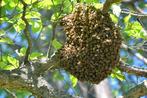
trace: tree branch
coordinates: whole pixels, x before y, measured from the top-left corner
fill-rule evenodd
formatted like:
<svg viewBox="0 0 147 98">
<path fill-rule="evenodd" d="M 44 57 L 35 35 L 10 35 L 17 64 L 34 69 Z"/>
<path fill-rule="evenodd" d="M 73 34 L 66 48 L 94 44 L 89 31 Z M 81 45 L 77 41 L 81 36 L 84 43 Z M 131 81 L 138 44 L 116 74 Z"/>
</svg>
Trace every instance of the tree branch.
<svg viewBox="0 0 147 98">
<path fill-rule="evenodd" d="M 108 12 L 109 9 L 113 3 L 118 3 L 122 1 L 123 0 L 106 0 L 106 2 L 104 3 L 102 11 L 107 12 Z"/>
<path fill-rule="evenodd" d="M 28 58 L 32 48 L 32 42 L 30 33 L 28 29 L 29 25 L 29 24 L 25 16 L 26 14 L 27 4 L 22 0 L 21 1 L 23 5 L 23 10 L 22 17 L 21 17 L 25 24 L 26 25 L 24 31 L 25 36 L 28 42 L 28 47 L 26 51 L 25 56 L 24 62 L 25 64 L 29 63 Z"/>
<path fill-rule="evenodd" d="M 132 88 L 126 93 L 121 97 L 119 98 L 140 98 L 142 96 L 147 95 L 147 80 L 144 81 L 144 82 Z"/>
<path fill-rule="evenodd" d="M 136 51 L 135 51 L 126 45 L 124 44 L 123 43 L 121 47 L 126 50 L 133 55 L 135 55 L 135 56 L 146 64 L 147 64 L 147 58 L 143 57 L 140 53 L 136 53 Z"/>
<path fill-rule="evenodd" d="M 39 98 L 43 97 L 44 98 L 46 96 L 50 96 L 50 98 L 80 98 L 76 96 L 71 96 L 67 94 L 63 91 L 60 91 L 54 88 L 52 88 L 46 79 L 44 74 L 46 70 L 47 71 L 50 70 L 51 67 L 56 68 L 58 68 L 59 63 L 59 59 L 58 56 L 56 56 L 52 58 L 53 59 L 46 62 L 48 63 L 43 63 L 39 62 L 33 63 L 32 61 L 32 65 L 29 67 L 35 67 L 33 68 L 28 68 L 27 66 L 22 68 L 10 71 L 4 71 L 0 70 L 0 75 L 1 73 L 0 80 L 0 87 L 8 89 L 15 89 L 26 90 L 32 92 L 32 94 L 37 96 Z M 117 67 L 123 71 L 137 75 L 139 75 L 147 77 L 147 70 L 145 70 L 137 68 L 130 67 L 129 65 L 125 66 L 127 65 L 123 62 L 122 63 L 121 61 L 120 66 Z M 34 78 L 30 78 L 33 79 L 29 82 L 30 79 L 28 78 L 29 74 Z M 33 69 L 31 73 L 31 74 L 26 71 L 29 69 Z"/>
<path fill-rule="evenodd" d="M 25 67 L 20 70 L 21 69 L 11 70 L 13 71 L 8 71 L 0 70 L 0 87 L 2 88 L 12 90 L 10 89 L 23 90 L 28 91 L 32 93 L 32 95 L 36 96 L 38 98 L 46 98 L 48 95 L 48 98 L 81 98 L 77 96 L 72 96 L 66 93 L 63 90 L 59 90 L 55 88 L 52 88 L 48 82 L 46 78 L 42 77 L 43 76 L 36 77 L 36 73 L 30 75 L 33 77 L 35 77 L 31 80 L 27 79 L 26 77 L 28 73 L 27 73 L 23 71 L 28 69 L 25 69 L 29 67 Z M 46 75 L 45 77 L 47 77 Z"/>
<path fill-rule="evenodd" d="M 9 71 L 4 71 L 0 70 L 0 75 L 1 73 L 0 78 L 1 82 L 0 80 L 0 86 L 1 88 L 10 89 L 15 89 L 26 90 L 32 92 L 34 94 L 38 95 L 37 91 L 33 91 L 35 90 L 26 82 L 25 81 L 27 80 L 23 79 L 25 78 L 20 76 L 17 74 L 21 72 L 19 71 L 18 71 L 15 73 L 14 74 L 12 70 L 11 72 Z"/>
<path fill-rule="evenodd" d="M 147 14 L 138 13 L 130 11 L 123 9 L 122 8 L 121 13 L 130 15 L 140 17 L 147 17 Z"/>
<path fill-rule="evenodd" d="M 121 71 L 126 72 L 130 74 L 134 74 L 140 76 L 147 77 L 147 69 L 144 69 L 130 66 L 130 65 L 122 61 L 120 61 L 120 64 L 116 67 L 119 68 Z"/>
</svg>

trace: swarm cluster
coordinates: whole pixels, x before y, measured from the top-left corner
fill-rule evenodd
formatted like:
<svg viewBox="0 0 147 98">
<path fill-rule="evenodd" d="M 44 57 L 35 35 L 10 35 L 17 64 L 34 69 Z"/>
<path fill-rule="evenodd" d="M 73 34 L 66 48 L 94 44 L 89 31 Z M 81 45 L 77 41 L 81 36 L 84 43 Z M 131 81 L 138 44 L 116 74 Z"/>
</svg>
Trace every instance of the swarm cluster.
<svg viewBox="0 0 147 98">
<path fill-rule="evenodd" d="M 112 70 L 116 65 L 119 61 L 119 51 L 122 39 L 120 33 L 119 28 L 115 26 L 115 25 L 112 21 L 108 13 L 104 12 L 101 11 L 90 5 L 88 5 L 78 4 L 75 8 L 74 12 L 62 18 L 61 24 L 63 27 L 67 37 L 66 42 L 62 49 L 59 51 L 61 60 L 61 64 L 60 66 L 69 72 L 76 77 L 81 81 L 87 81 L 93 83 L 98 83 L 108 76 L 112 71 Z"/>
</svg>

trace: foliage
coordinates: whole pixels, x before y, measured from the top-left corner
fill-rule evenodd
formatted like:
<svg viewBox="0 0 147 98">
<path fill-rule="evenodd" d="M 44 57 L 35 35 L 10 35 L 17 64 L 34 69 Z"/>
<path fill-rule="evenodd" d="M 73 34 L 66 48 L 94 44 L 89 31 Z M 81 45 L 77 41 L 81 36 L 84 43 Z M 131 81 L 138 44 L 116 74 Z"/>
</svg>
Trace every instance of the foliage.
<svg viewBox="0 0 147 98">
<path fill-rule="evenodd" d="M 30 55 L 29 53 L 29 59 L 30 61 L 34 61 L 49 56 L 49 58 L 64 45 L 65 40 L 65 36 L 61 29 L 59 25 L 59 19 L 65 15 L 72 12 L 75 4 L 76 4 L 76 0 L 24 0 L 27 5 L 26 15 L 25 16 L 29 24 L 29 28 L 28 29 L 30 33 L 32 42 L 33 42 L 33 47 L 31 53 Z M 22 19 L 23 9 L 23 5 L 20 0 L 2 0 L 2 2 L 0 8 L 0 47 L 0 69 L 5 70 L 11 70 L 19 68 L 19 64 L 24 61 L 23 60 L 26 54 L 27 49 L 28 45 L 26 35 L 25 37 L 24 30 L 26 25 L 24 21 Z M 135 38 L 137 41 L 138 39 L 147 40 L 147 36 L 143 31 L 143 29 L 139 22 L 132 18 L 134 18 L 135 17 L 130 14 L 126 16 L 121 15 L 119 16 L 111 12 L 110 15 L 114 23 L 119 24 L 120 20 L 121 21 L 121 28 L 124 39 L 129 39 L 125 41 L 127 44 L 129 40 Z M 76 88 L 77 86 L 77 82 L 78 80 L 73 76 L 67 73 L 65 74 L 68 74 L 68 78 L 63 78 L 63 74 L 62 76 L 60 72 L 53 72 L 51 77 L 56 80 L 65 81 L 69 78 L 71 80 L 67 83 L 71 84 L 71 88 Z M 114 73 L 110 75 L 112 76 L 110 77 L 117 78 L 122 81 L 125 80 L 125 76 L 117 69 L 114 69 Z M 86 2 L 84 3 L 92 4 L 97 8 L 102 8 L 102 4 L 97 0 L 81 0 L 81 2 Z M 17 92 L 18 96 L 19 96 L 23 93 Z M 123 19 L 119 19 L 120 16 L 125 18 Z M 116 9 L 111 9 L 114 10 Z"/>
</svg>

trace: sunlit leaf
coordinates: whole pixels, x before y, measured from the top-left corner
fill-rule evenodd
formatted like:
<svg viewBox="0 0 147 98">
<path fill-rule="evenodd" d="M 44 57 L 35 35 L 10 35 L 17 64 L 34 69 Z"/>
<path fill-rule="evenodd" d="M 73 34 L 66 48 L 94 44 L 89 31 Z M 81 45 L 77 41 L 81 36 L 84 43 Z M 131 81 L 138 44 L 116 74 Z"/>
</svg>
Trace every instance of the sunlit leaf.
<svg viewBox="0 0 147 98">
<path fill-rule="evenodd" d="M 36 21 L 32 21 L 32 29 L 33 33 L 39 32 L 42 28 L 42 24 L 41 20 L 34 20 Z"/>
<path fill-rule="evenodd" d="M 98 3 L 94 3 L 94 5 L 97 9 L 101 9 L 103 6 L 103 4 Z"/>
<path fill-rule="evenodd" d="M 56 21 L 59 16 L 59 13 L 57 12 L 58 13 L 54 13 L 51 18 L 52 21 Z"/>
<path fill-rule="evenodd" d="M 38 3 L 38 7 L 46 9 L 50 9 L 52 5 L 52 0 L 44 0 Z"/>
<path fill-rule="evenodd" d="M 128 25 L 126 26 L 124 30 L 128 35 L 133 37 L 136 38 L 140 38 L 147 39 L 146 33 L 144 32 L 142 27 L 139 22 L 136 21 L 132 23 L 128 23 Z"/>
<path fill-rule="evenodd" d="M 27 12 L 25 17 L 28 19 L 33 18 L 35 18 L 40 19 L 40 15 L 41 16 L 39 12 L 35 11 L 29 11 L 31 12 Z"/>
<path fill-rule="evenodd" d="M 20 57 L 25 56 L 25 55 L 27 48 L 23 47 L 22 47 L 18 53 L 18 49 L 16 52 Z"/>
<path fill-rule="evenodd" d="M 58 39 L 54 39 L 52 42 L 53 47 L 56 49 L 60 49 L 62 46 L 62 44 L 61 43 L 56 40 Z"/>
<path fill-rule="evenodd" d="M 118 23 L 118 19 L 115 15 L 111 14 L 110 15 L 110 16 L 112 20 L 114 23 Z"/>
<path fill-rule="evenodd" d="M 75 87 L 77 84 L 77 80 L 78 82 L 77 78 L 72 75 L 70 75 L 70 79 L 72 83 L 72 87 Z"/>
<path fill-rule="evenodd" d="M 20 32 L 20 31 L 24 30 L 25 26 L 25 24 L 23 20 L 21 19 L 20 18 L 16 24 L 14 24 L 14 29 L 15 27 L 16 32 Z"/>
<path fill-rule="evenodd" d="M 9 65 L 3 62 L 0 62 L 0 69 L 7 70 L 12 70 L 17 68 L 12 65 Z"/>
<path fill-rule="evenodd" d="M 130 13 L 129 15 L 124 18 L 124 23 L 127 24 L 128 24 L 131 17 Z"/>
<path fill-rule="evenodd" d="M 92 3 L 97 3 L 99 1 L 97 0 L 81 0 L 81 2 Z"/>
<path fill-rule="evenodd" d="M 35 60 L 39 58 L 37 57 L 41 57 L 43 54 L 38 52 L 34 52 L 30 54 L 29 59 L 31 60 Z"/>
<path fill-rule="evenodd" d="M 5 6 L 6 4 L 7 3 L 3 0 L 2 1 L 2 2 L 1 6 Z"/>
<path fill-rule="evenodd" d="M 12 7 L 15 7 L 18 2 L 13 2 L 15 1 L 11 0 L 12 1 L 8 4 Z"/>
<path fill-rule="evenodd" d="M 31 4 L 33 3 L 38 0 L 23 0 L 26 2 L 24 3 Z"/>
<path fill-rule="evenodd" d="M 13 42 L 10 38 L 6 37 L 0 37 L 0 42 L 9 44 L 13 44 Z"/>
<path fill-rule="evenodd" d="M 113 68 L 113 73 L 111 73 L 111 77 L 114 78 L 116 78 L 120 80 L 121 81 L 125 80 L 125 77 L 119 69 L 115 68 L 114 70 Z"/>
<path fill-rule="evenodd" d="M 0 36 L 3 36 L 5 33 L 5 31 L 1 29 L 0 32 Z"/>
<path fill-rule="evenodd" d="M 7 59 L 9 63 L 13 65 L 14 68 L 18 68 L 19 66 L 19 62 L 16 58 L 9 56 L 7 56 Z"/>
<path fill-rule="evenodd" d="M 19 62 L 16 58 L 9 56 L 5 56 L 1 57 L 3 58 L 1 62 L 0 60 L 0 69 L 7 70 L 11 70 L 15 69 L 19 67 Z"/>
<path fill-rule="evenodd" d="M 0 62 L 0 69 L 6 70 L 10 70 L 17 69 L 12 65 L 8 65 L 8 64 L 4 62 Z"/>
</svg>

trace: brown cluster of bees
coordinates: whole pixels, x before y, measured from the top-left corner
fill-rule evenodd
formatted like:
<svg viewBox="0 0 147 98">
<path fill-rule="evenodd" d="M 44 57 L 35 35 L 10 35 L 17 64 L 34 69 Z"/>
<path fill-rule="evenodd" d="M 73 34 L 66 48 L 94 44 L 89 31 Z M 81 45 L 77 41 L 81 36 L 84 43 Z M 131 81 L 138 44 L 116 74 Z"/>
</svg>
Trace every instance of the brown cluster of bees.
<svg viewBox="0 0 147 98">
<path fill-rule="evenodd" d="M 111 74 L 113 68 L 118 64 L 119 60 L 119 51 L 121 44 L 122 40 L 119 28 L 113 23 L 109 15 L 109 13 L 103 12 L 99 9 L 97 9 L 93 6 L 91 5 L 81 4 L 77 4 L 74 12 L 70 14 L 63 17 L 61 21 L 61 25 L 63 26 L 65 34 L 66 34 L 66 42 L 63 47 L 59 51 L 61 60 L 60 65 L 63 68 L 71 74 L 75 76 L 78 80 L 82 81 L 86 81 L 92 83 L 97 84 L 109 75 Z"/>
</svg>

